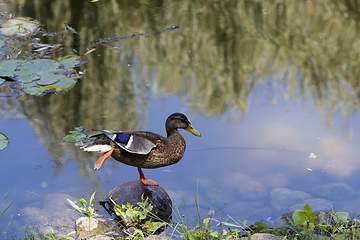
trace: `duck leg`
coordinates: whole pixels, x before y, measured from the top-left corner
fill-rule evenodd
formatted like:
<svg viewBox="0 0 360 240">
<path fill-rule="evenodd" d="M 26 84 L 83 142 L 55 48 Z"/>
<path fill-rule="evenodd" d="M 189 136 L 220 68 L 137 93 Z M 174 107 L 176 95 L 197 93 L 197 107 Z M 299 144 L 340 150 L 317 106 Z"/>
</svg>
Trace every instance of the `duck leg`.
<svg viewBox="0 0 360 240">
<path fill-rule="evenodd" d="M 95 170 L 99 170 L 104 162 L 105 162 L 106 159 L 110 157 L 113 152 L 115 148 L 115 146 L 112 146 L 110 150 L 102 155 L 95 164 L 94 169 Z"/>
<path fill-rule="evenodd" d="M 141 168 L 137 167 L 140 177 L 139 180 L 144 184 L 148 186 L 158 186 L 158 184 L 154 181 L 150 179 L 145 178 L 144 173 L 143 173 Z"/>
</svg>

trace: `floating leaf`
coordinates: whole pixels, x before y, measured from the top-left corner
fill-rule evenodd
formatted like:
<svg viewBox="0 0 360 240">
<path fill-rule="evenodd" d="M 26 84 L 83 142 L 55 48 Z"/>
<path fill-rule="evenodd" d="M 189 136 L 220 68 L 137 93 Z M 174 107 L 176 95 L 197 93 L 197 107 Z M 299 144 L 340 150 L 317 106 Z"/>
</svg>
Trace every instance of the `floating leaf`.
<svg viewBox="0 0 360 240">
<path fill-rule="evenodd" d="M 45 188 L 47 186 L 47 182 L 43 181 L 45 182 L 43 182 L 40 184 L 42 188 Z"/>
<path fill-rule="evenodd" d="M 39 30 L 41 26 L 40 22 L 29 17 L 17 17 L 19 18 L 10 19 L 4 22 L 1 27 L 0 31 L 3 35 L 10 36 L 16 35 L 25 36 L 31 36 L 36 34 Z"/>
<path fill-rule="evenodd" d="M 23 85 L 24 87 L 24 92 L 28 93 L 28 94 L 40 96 L 42 94 L 43 94 L 46 89 L 43 87 L 38 85 L 34 82 L 30 82 L 32 83 L 27 83 Z"/>
<path fill-rule="evenodd" d="M 61 60 L 58 59 L 59 64 L 60 64 L 64 65 L 65 69 L 67 69 L 77 67 L 83 64 L 84 62 L 81 58 L 75 55 L 72 55 L 68 56 L 64 57 L 66 58 L 61 58 Z"/>
<path fill-rule="evenodd" d="M 69 77 L 75 70 L 72 68 L 84 62 L 79 57 L 71 55 L 69 58 L 64 59 L 59 62 L 48 59 L 38 59 L 29 61 L 13 60 L 6 61 L 0 64 L 0 76 L 4 77 L 8 77 L 23 84 L 18 85 L 22 87 L 24 92 L 29 94 L 38 96 L 42 95 L 46 92 L 53 91 L 58 92 L 63 90 L 67 91 L 74 87 L 77 81 L 70 77 Z M 0 80 L 1 85 L 5 80 Z"/>
<path fill-rule="evenodd" d="M 60 65 L 59 63 L 53 60 L 47 59 L 36 59 L 38 60 L 29 61 L 21 65 L 18 72 L 15 73 L 18 75 L 18 80 L 22 82 L 30 82 L 35 80 L 40 85 L 50 85 L 55 83 L 61 79 L 67 77 L 64 75 L 65 71 L 57 69 Z"/>
<path fill-rule="evenodd" d="M 74 131 L 70 131 L 71 134 L 68 135 L 64 137 L 61 141 L 65 142 L 76 143 L 74 142 L 79 142 L 85 139 L 87 139 L 87 135 L 88 134 L 84 133 L 84 128 L 82 127 L 78 127 L 74 129 L 76 130 Z"/>
<path fill-rule="evenodd" d="M 9 60 L 2 62 L 0 65 L 0 76 L 5 77 L 7 77 L 14 78 L 15 72 L 17 69 L 18 65 L 24 62 L 25 61 L 13 60 Z"/>
<path fill-rule="evenodd" d="M 311 154 L 310 153 L 309 158 L 312 158 L 313 159 L 317 157 L 312 151 Z"/>
<path fill-rule="evenodd" d="M 0 133 L 0 150 L 2 150 L 6 148 L 9 143 L 9 140 L 7 136 L 2 133 Z"/>
<path fill-rule="evenodd" d="M 74 79 L 67 77 L 65 77 L 54 84 L 46 86 L 43 87 L 47 90 L 56 90 L 54 91 L 58 92 L 62 90 L 66 91 L 69 90 L 75 86 L 76 82 Z"/>
</svg>

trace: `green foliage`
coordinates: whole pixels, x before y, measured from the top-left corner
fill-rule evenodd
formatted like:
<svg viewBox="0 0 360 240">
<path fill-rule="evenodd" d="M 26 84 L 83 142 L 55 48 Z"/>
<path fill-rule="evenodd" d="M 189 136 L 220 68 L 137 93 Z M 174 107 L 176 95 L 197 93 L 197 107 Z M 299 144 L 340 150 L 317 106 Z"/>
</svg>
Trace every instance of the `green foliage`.
<svg viewBox="0 0 360 240">
<path fill-rule="evenodd" d="M 81 206 L 82 207 L 78 207 L 75 211 L 79 211 L 80 212 L 89 218 L 98 216 L 98 215 L 95 210 L 93 206 L 93 200 L 96 192 L 94 192 L 91 196 L 89 201 L 89 205 L 87 202 L 84 198 L 82 198 L 78 201 L 74 201 L 74 203 L 78 202 Z"/>
<path fill-rule="evenodd" d="M 9 143 L 9 140 L 7 136 L 2 133 L 0 133 L 0 151 L 6 148 Z"/>
<path fill-rule="evenodd" d="M 200 239 L 239 239 L 243 234 L 239 230 L 235 229 L 236 230 L 228 229 L 229 230 L 222 229 L 225 223 L 226 222 L 220 222 L 213 218 L 214 210 L 215 199 L 214 197 L 213 205 L 210 211 L 210 215 L 202 219 L 200 216 L 200 210 L 199 203 L 196 196 L 194 194 L 194 198 L 197 211 L 197 220 L 192 220 L 188 213 L 185 200 L 184 201 L 185 212 L 185 216 L 181 214 L 176 204 L 175 205 L 177 212 L 176 216 L 177 222 L 174 227 L 175 230 L 181 234 L 183 238 L 187 240 Z M 214 220 L 217 224 L 213 227 L 212 223 Z M 186 216 L 186 219 L 189 221 L 184 221 Z"/>
<path fill-rule="evenodd" d="M 74 143 L 88 140 L 88 139 L 94 135 L 101 133 L 102 132 L 96 131 L 91 131 L 87 133 L 83 126 L 79 126 L 81 127 L 75 127 L 74 131 L 70 131 L 70 134 L 64 137 L 63 137 L 61 141 L 70 143 Z"/>
<path fill-rule="evenodd" d="M 292 217 L 288 218 L 288 222 L 282 223 L 278 228 L 270 228 L 264 223 L 258 222 L 254 225 L 260 227 L 251 233 L 259 232 L 268 233 L 280 236 L 283 236 L 287 239 L 360 239 L 360 231 L 357 229 L 360 228 L 359 215 L 357 219 L 349 220 L 348 217 L 348 213 L 344 212 L 338 212 L 336 213 L 333 211 L 329 213 L 313 213 L 311 207 L 307 204 L 303 206 L 303 210 L 295 210 Z"/>
<path fill-rule="evenodd" d="M 7 77 L 19 83 L 18 85 L 22 87 L 24 92 L 33 95 L 42 95 L 46 92 L 52 90 L 56 92 L 63 90 L 69 90 L 76 84 L 76 80 L 73 79 L 78 76 L 73 75 L 75 72 L 74 67 L 80 66 L 83 62 L 80 57 L 71 55 L 69 58 L 63 59 L 63 58 L 58 61 L 47 59 L 23 60 L 7 60 L 1 63 L 0 64 L 0 77 Z"/>
<path fill-rule="evenodd" d="M 23 36 L 32 36 L 36 34 L 39 30 L 41 26 L 40 22 L 29 17 L 16 17 L 18 18 L 9 19 L 3 23 L 0 30 L 1 34 L 8 36 L 14 36 L 12 35 Z"/>
<path fill-rule="evenodd" d="M 124 224 L 128 227 L 134 227 L 135 229 L 134 233 L 128 237 L 133 238 L 139 238 L 139 237 L 143 238 L 152 234 L 153 234 L 161 228 L 168 224 L 150 213 L 153 208 L 152 204 L 147 204 L 148 198 L 144 199 L 142 195 L 141 200 L 142 201 L 137 203 L 138 206 L 133 206 L 128 203 L 121 206 L 117 204 L 112 200 L 111 200 L 114 204 L 114 208 L 115 214 L 121 218 Z M 151 216 L 150 220 L 146 220 L 150 216 Z M 154 219 L 158 220 L 160 221 L 154 221 Z"/>
<path fill-rule="evenodd" d="M 295 222 L 301 226 L 304 226 L 307 230 L 312 231 L 314 230 L 315 224 L 315 220 L 317 217 L 316 215 L 312 214 L 312 210 L 310 206 L 307 204 L 303 206 L 303 210 L 295 210 L 292 217 Z"/>
<path fill-rule="evenodd" d="M 0 217 L 7 211 L 12 204 L 11 202 L 2 212 L 0 210 Z M 10 190 L 8 190 L 0 200 L 0 203 L 8 193 Z"/>
<path fill-rule="evenodd" d="M 37 239 L 44 240 L 68 240 L 73 239 L 70 235 L 62 236 L 56 236 L 56 234 L 52 232 L 50 233 L 42 233 L 42 232 L 39 226 L 37 226 L 34 224 L 31 225 L 33 226 L 29 226 L 28 224 L 23 228 L 25 229 L 19 229 L 24 232 L 25 236 L 23 239 L 24 240 L 39 240 Z"/>
</svg>

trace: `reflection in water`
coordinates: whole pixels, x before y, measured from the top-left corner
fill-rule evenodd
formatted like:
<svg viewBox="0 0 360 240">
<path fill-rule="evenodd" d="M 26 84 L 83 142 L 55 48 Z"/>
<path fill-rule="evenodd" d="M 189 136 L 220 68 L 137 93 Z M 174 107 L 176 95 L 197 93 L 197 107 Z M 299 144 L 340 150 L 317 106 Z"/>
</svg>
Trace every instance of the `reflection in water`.
<svg viewBox="0 0 360 240">
<path fill-rule="evenodd" d="M 58 176 L 56 182 L 65 189 L 74 186 L 60 183 L 68 176 L 81 176 L 74 181 L 85 182 L 89 189 L 80 184 L 78 191 L 88 195 L 95 190 L 104 192 L 128 178 L 127 167 L 114 164 L 101 174 L 92 171 L 93 158 L 77 149 L 59 141 L 75 127 L 126 130 L 149 129 L 159 132 L 163 129 L 162 121 L 168 114 L 177 110 L 198 115 L 194 120 L 204 135 L 200 142 L 187 138 L 188 145 L 195 148 L 218 147 L 250 147 L 255 149 L 217 149 L 213 151 L 187 151 L 182 162 L 166 169 L 172 172 L 150 171 L 178 204 L 182 202 L 181 190 L 188 203 L 188 211 L 196 212 L 192 198 L 199 177 L 200 201 L 205 214 L 221 181 L 217 196 L 218 208 L 223 208 L 223 218 L 229 212 L 237 219 L 260 220 L 278 216 L 289 208 L 276 211 L 270 200 L 273 189 L 287 189 L 305 192 L 314 198 L 333 199 L 333 194 L 320 194 L 319 188 L 335 187 L 344 182 L 349 190 L 335 206 L 356 215 L 360 210 L 356 203 L 359 197 L 357 181 L 359 136 L 352 129 L 357 126 L 359 103 L 359 59 L 358 14 L 351 1 L 306 2 L 260 1 L 214 1 L 210 4 L 188 1 L 143 3 L 135 1 L 101 1 L 95 4 L 88 1 L 65 1 L 58 0 L 45 3 L 26 1 L 21 13 L 14 14 L 34 17 L 47 24 L 48 29 L 61 29 L 64 21 L 81 34 L 65 39 L 64 46 L 75 46 L 80 54 L 87 52 L 92 40 L 109 37 L 119 37 L 148 32 L 159 32 L 174 25 L 179 26 L 178 30 L 119 42 L 120 50 L 100 47 L 87 55 L 86 74 L 70 92 L 42 97 L 25 96 L 18 99 L 0 99 L 1 113 L 16 108 L 28 120 L 46 151 L 64 165 L 61 176 L 56 166 L 53 175 Z M 311 151 L 317 155 L 316 159 L 308 158 Z M 10 145 L 4 151 L 15 150 Z M 10 134 L 1 129 L 12 141 Z"/>
</svg>

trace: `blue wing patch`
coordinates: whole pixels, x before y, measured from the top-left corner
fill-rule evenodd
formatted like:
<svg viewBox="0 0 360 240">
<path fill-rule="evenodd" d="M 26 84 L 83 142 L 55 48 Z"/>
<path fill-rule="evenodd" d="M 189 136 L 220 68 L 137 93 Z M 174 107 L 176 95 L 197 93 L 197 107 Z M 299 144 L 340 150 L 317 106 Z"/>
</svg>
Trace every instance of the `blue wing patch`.
<svg viewBox="0 0 360 240">
<path fill-rule="evenodd" d="M 121 134 L 117 134 L 115 138 L 115 141 L 118 142 L 126 144 L 128 142 L 131 135 Z"/>
</svg>

